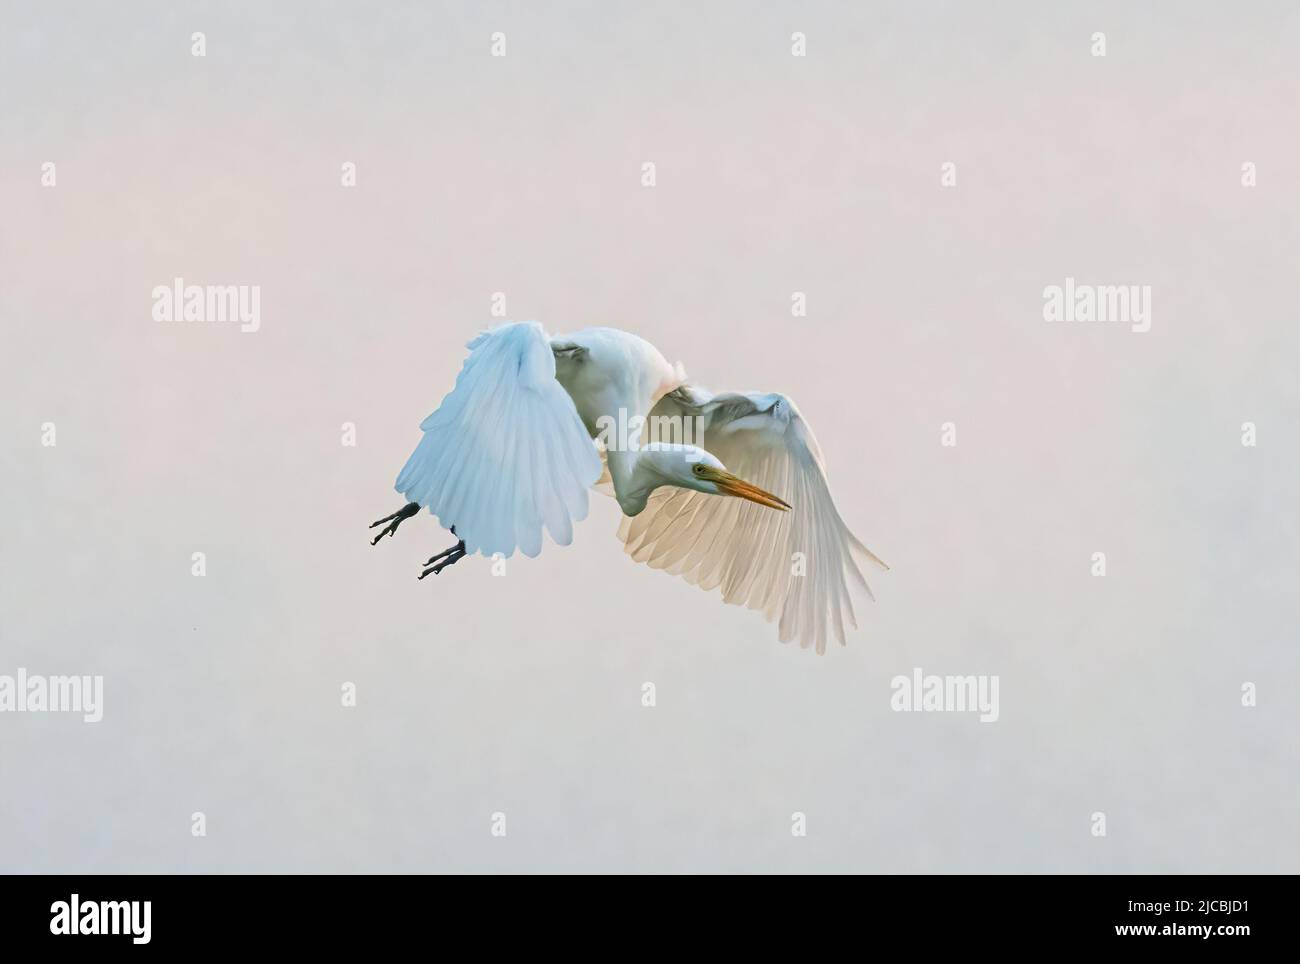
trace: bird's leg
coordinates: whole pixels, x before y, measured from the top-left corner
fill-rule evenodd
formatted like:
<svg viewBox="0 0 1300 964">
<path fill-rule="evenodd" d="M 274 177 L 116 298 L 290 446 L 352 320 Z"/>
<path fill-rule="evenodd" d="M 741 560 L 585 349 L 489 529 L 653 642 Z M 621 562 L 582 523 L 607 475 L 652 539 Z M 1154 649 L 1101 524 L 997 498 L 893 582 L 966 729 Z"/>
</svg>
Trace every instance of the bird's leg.
<svg viewBox="0 0 1300 964">
<path fill-rule="evenodd" d="M 372 540 L 371 545 L 377 544 L 385 535 L 392 536 L 403 521 L 417 514 L 420 508 L 419 503 L 411 502 L 390 515 L 371 524 L 370 529 L 388 522 L 388 525 Z"/>
<path fill-rule="evenodd" d="M 458 544 L 431 557 L 426 561 L 425 566 L 430 566 L 438 559 L 451 554 L 464 548 L 464 543 L 462 539 Z M 456 535 L 455 527 L 453 525 L 450 529 L 451 535 Z"/>
<path fill-rule="evenodd" d="M 450 550 L 443 561 L 435 565 L 425 569 L 417 579 L 421 580 L 430 574 L 437 575 L 444 569 L 454 564 L 464 558 L 467 554 L 462 547 L 458 546 Z"/>
<path fill-rule="evenodd" d="M 443 569 L 456 563 L 466 555 L 464 540 L 460 540 L 456 545 L 430 558 L 425 564 L 426 568 L 417 579 L 421 580 L 430 574 L 438 575 Z M 455 536 L 455 527 L 453 526 L 450 531 Z M 435 565 L 435 561 L 440 559 L 444 560 Z"/>
</svg>

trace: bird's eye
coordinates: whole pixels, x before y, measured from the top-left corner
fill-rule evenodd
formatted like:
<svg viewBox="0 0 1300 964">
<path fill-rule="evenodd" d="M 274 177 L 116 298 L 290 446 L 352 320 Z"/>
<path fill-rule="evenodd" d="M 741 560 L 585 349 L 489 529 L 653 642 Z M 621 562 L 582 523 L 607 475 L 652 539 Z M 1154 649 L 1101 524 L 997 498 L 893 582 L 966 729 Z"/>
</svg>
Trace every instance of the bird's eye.
<svg viewBox="0 0 1300 964">
<path fill-rule="evenodd" d="M 703 468 L 702 464 L 697 463 L 694 467 L 695 474 L 699 475 L 703 474 Z"/>
</svg>

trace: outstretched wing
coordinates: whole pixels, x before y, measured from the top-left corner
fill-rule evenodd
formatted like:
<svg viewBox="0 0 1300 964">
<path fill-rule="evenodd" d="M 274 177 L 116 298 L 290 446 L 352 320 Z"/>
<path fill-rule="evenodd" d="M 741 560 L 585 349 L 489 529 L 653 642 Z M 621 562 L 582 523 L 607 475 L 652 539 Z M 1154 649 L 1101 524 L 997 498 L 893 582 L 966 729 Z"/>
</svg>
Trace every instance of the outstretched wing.
<svg viewBox="0 0 1300 964">
<path fill-rule="evenodd" d="M 860 565 L 869 562 L 888 568 L 852 534 L 837 511 L 828 486 L 821 454 L 812 432 L 792 402 L 780 394 L 711 393 L 686 385 L 660 399 L 647 420 L 647 439 L 695 443 L 717 456 L 730 471 L 792 503 L 790 512 L 776 512 L 744 500 L 667 487 L 656 490 L 639 516 L 623 518 L 618 535 L 634 560 L 676 574 L 707 590 L 720 587 L 724 602 L 762 611 L 769 621 L 778 619 L 781 642 L 795 640 L 822 653 L 830 634 L 844 644 L 844 624 L 857 627 L 850 591 L 857 588 L 873 599 Z M 674 435 L 691 430 L 696 437 L 667 437 L 666 428 Z"/>
<path fill-rule="evenodd" d="M 411 501 L 427 507 L 445 527 L 454 527 L 470 553 L 511 555 L 517 546 L 526 556 L 536 556 L 541 548 L 543 524 L 558 545 L 571 543 L 573 522 L 586 518 L 589 489 L 601 473 L 601 460 L 567 393 L 555 378 L 555 359 L 549 339 L 539 323 L 527 322 L 505 325 L 480 334 L 466 345 L 471 351 L 451 391 L 420 426 L 425 434 L 399 475 L 395 487 Z"/>
</svg>

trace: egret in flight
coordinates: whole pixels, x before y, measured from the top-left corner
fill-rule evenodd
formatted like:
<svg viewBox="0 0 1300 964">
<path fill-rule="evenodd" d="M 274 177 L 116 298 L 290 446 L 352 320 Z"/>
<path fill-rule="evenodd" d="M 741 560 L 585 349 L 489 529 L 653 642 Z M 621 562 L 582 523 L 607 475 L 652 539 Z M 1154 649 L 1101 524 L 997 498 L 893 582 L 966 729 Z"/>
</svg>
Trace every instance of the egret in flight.
<svg viewBox="0 0 1300 964">
<path fill-rule="evenodd" d="M 466 345 L 470 352 L 452 390 L 420 426 L 424 434 L 395 482 L 408 504 L 370 527 L 384 526 L 372 546 L 425 506 L 460 541 L 429 559 L 419 577 L 438 574 L 469 554 L 510 557 L 516 548 L 533 558 L 541 551 L 543 527 L 558 546 L 572 542 L 573 524 L 587 516 L 589 488 L 613 494 L 624 514 L 617 536 L 634 560 L 682 577 L 706 590 L 721 589 L 723 601 L 761 611 L 768 621 L 779 620 L 778 638 L 823 650 L 830 635 L 843 643 L 845 623 L 856 628 L 851 589 L 872 598 L 861 568 L 866 563 L 888 568 L 851 533 L 835 507 L 813 433 L 791 400 L 781 394 L 711 392 L 686 382 L 684 373 L 641 337 L 609 327 L 551 338 L 537 322 L 521 322 L 483 332 Z"/>
</svg>

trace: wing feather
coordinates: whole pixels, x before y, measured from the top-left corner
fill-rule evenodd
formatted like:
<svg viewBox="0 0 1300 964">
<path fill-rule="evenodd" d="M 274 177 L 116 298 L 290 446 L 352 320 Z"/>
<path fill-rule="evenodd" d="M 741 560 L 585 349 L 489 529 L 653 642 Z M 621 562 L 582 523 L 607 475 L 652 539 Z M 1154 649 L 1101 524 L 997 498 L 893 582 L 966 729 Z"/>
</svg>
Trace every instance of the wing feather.
<svg viewBox="0 0 1300 964">
<path fill-rule="evenodd" d="M 618 535 L 634 560 L 679 576 L 706 590 L 720 589 L 724 602 L 757 610 L 769 621 L 777 621 L 779 638 L 823 651 L 832 636 L 844 644 L 846 627 L 857 627 L 852 594 L 858 590 L 872 598 L 862 567 L 867 562 L 888 568 L 851 533 L 834 504 L 816 438 L 791 400 L 778 394 L 736 393 L 713 395 L 695 386 L 684 386 L 664 396 L 651 412 L 650 425 L 679 415 L 703 418 L 701 443 L 735 474 L 790 501 L 794 508 L 781 514 L 745 501 L 676 488 L 656 490 L 639 516 L 623 519 Z"/>
<path fill-rule="evenodd" d="M 480 334 L 466 345 L 471 350 L 451 391 L 421 425 L 424 435 L 397 478 L 396 488 L 410 500 L 428 508 L 446 528 L 454 525 L 468 552 L 510 556 L 517 547 L 528 557 L 540 553 L 543 527 L 558 545 L 572 542 L 573 523 L 586 517 L 589 489 L 601 475 L 601 460 L 568 394 L 555 378 L 555 357 L 549 339 L 537 322 L 507 324 Z"/>
</svg>

